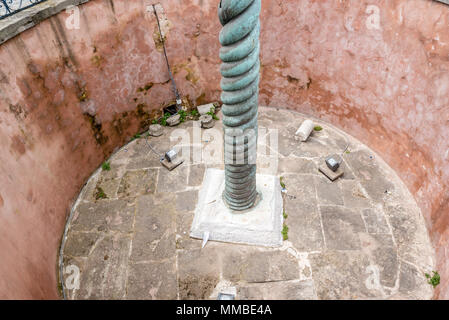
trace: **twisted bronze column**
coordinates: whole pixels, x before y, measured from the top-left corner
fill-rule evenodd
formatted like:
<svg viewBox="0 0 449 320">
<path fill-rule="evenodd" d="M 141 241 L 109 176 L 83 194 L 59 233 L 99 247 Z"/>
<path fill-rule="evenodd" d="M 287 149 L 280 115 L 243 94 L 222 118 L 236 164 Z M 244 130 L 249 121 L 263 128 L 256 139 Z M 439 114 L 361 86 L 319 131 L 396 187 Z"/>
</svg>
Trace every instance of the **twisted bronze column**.
<svg viewBox="0 0 449 320">
<path fill-rule="evenodd" d="M 220 33 L 219 38 L 221 44 L 220 57 L 223 62 L 220 69 L 222 75 L 221 86 L 222 90 L 221 99 L 223 103 L 222 107 L 224 131 L 225 186 L 223 197 L 229 208 L 240 211 L 251 208 L 257 199 L 256 182 L 257 130 L 258 98 L 258 90 L 260 63 L 259 56 L 260 48 L 259 43 L 260 25 L 259 18 L 261 6 L 261 0 L 221 0 L 218 11 L 219 19 L 223 27 Z"/>
</svg>

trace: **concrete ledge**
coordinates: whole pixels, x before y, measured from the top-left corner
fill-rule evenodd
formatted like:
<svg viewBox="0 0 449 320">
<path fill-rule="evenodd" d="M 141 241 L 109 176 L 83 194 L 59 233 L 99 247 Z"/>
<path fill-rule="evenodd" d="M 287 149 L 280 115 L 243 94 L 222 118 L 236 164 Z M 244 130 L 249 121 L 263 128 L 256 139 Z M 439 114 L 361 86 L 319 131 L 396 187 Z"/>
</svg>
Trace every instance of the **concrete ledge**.
<svg viewBox="0 0 449 320">
<path fill-rule="evenodd" d="M 76 6 L 87 2 L 91 0 L 48 0 L 26 9 L 1 20 L 0 21 L 0 45 L 19 34 L 33 27 L 42 21 L 62 11 L 71 6 Z"/>
<path fill-rule="evenodd" d="M 224 170 L 214 169 L 207 169 L 200 192 L 190 235 L 191 237 L 202 239 L 205 231 L 209 231 L 209 240 L 234 243 L 238 243 L 273 247 L 282 246 L 282 236 L 281 232 L 283 221 L 283 204 L 280 185 L 278 176 L 257 174 L 257 190 L 259 193 L 260 199 L 254 208 L 241 212 L 237 212 L 229 209 L 224 203 L 222 197 L 222 193 L 224 189 L 225 180 Z"/>
</svg>

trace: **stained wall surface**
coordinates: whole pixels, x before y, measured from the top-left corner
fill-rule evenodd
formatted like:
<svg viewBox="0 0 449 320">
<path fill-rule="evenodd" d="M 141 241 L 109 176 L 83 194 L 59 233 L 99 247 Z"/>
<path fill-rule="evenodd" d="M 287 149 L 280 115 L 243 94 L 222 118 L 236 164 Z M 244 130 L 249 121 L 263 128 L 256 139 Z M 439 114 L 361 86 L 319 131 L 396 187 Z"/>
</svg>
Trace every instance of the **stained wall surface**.
<svg viewBox="0 0 449 320">
<path fill-rule="evenodd" d="M 72 11 L 63 11 L 0 45 L 0 236 L 0 298 L 58 298 L 57 279 L 57 254 L 66 218 L 73 201 L 88 177 L 112 151 L 149 124 L 173 97 L 154 15 L 145 8 L 152 1 L 92 0 Z M 449 243 L 449 112 L 449 6 L 429 0 L 373 0 L 367 1 L 263 0 L 262 10 L 260 103 L 267 106 L 291 108 L 332 122 L 378 152 L 400 176 L 413 194 L 425 217 L 428 229 L 437 253 L 438 268 L 443 282 L 437 288 L 435 297 L 449 298 Z M 169 57 L 179 89 L 192 106 L 219 99 L 220 87 L 218 34 L 221 28 L 216 14 L 217 0 L 168 0 L 159 11 Z"/>
</svg>

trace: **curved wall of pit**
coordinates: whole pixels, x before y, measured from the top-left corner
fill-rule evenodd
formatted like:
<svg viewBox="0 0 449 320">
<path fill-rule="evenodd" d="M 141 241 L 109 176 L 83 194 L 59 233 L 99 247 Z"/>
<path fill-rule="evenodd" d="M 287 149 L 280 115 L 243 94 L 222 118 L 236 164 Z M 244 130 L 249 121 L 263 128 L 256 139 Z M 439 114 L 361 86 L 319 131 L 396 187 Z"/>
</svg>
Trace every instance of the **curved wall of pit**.
<svg viewBox="0 0 449 320">
<path fill-rule="evenodd" d="M 48 1 L 59 4 L 58 8 L 21 23 L 28 28 L 13 28 L 0 36 L 0 148 L 0 298 L 58 298 L 57 263 L 58 249 L 65 222 L 74 199 L 89 176 L 111 152 L 147 126 L 173 98 L 154 16 L 146 7 L 151 1 L 102 0 L 74 1 Z M 449 231 L 449 121 L 449 7 L 429 0 L 286 1 L 264 0 L 262 10 L 261 56 L 262 72 L 260 103 L 271 106 L 283 106 L 330 121 L 377 151 L 399 174 L 414 196 L 426 219 L 428 229 L 437 253 L 438 270 L 442 276 L 442 283 L 436 291 L 436 297 L 449 299 L 449 251 L 448 247 Z M 192 105 L 219 99 L 219 24 L 216 12 L 217 0 L 163 1 L 164 12 L 160 11 L 169 57 L 179 89 Z M 59 11 L 68 5 L 81 3 L 79 10 Z M 75 28 L 79 12 L 79 29 Z"/>
</svg>

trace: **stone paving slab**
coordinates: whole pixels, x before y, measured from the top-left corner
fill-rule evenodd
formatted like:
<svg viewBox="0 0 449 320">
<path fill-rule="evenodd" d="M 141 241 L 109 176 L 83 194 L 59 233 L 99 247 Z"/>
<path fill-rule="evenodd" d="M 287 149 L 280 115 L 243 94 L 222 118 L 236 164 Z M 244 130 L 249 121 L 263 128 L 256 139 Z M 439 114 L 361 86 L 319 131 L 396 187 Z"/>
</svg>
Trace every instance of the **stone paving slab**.
<svg viewBox="0 0 449 320">
<path fill-rule="evenodd" d="M 277 175 L 285 188 L 283 193 L 284 223 L 288 229 L 282 247 L 270 248 L 209 241 L 202 250 L 202 240 L 190 238 L 189 233 L 206 169 L 211 168 L 223 169 L 220 153 L 222 146 L 221 121 L 216 121 L 214 129 L 199 129 L 191 120 L 174 127 L 164 127 L 164 136 L 148 137 L 144 134 L 118 150 L 108 159 L 111 170 L 98 169 L 87 182 L 73 208 L 73 214 L 63 246 L 63 259 L 65 292 L 68 299 L 215 299 L 222 288 L 235 287 L 238 299 L 430 299 L 434 292 L 423 274 L 434 269 L 434 253 L 429 241 L 423 217 L 410 194 L 394 172 L 371 150 L 350 136 L 322 121 L 313 120 L 324 129 L 314 132 L 306 142 L 300 142 L 293 134 L 306 117 L 293 111 L 259 107 L 259 126 L 270 130 L 261 131 L 258 152 L 258 173 Z M 317 170 L 325 155 L 342 153 L 344 176 L 331 183 Z M 161 153 L 174 146 L 181 150 L 186 162 L 171 172 L 160 166 L 159 157 L 150 150 L 148 143 Z M 79 270 L 79 288 L 73 288 L 73 270 Z M 99 187 L 107 197 L 97 198 Z"/>
<path fill-rule="evenodd" d="M 168 260 L 159 262 L 139 263 L 129 265 L 128 273 L 127 292 L 126 298 L 134 300 L 172 300 L 177 299 L 177 285 L 176 264 L 175 259 L 170 259 Z"/>
<path fill-rule="evenodd" d="M 373 298 L 380 294 L 377 290 L 370 290 L 366 287 L 365 282 L 367 278 L 367 269 L 370 264 L 368 257 L 359 251 L 342 251 L 331 250 L 309 255 L 313 272 L 313 278 L 317 293 L 318 299 L 336 299 L 340 300 L 345 299 L 364 299 Z"/>
<path fill-rule="evenodd" d="M 221 264 L 219 258 L 219 254 L 216 249 L 208 247 L 202 250 L 198 248 L 187 251 L 180 251 L 178 255 L 178 290 L 180 299 L 207 299 L 211 295 L 214 288 L 219 282 L 221 271 Z"/>
<path fill-rule="evenodd" d="M 291 200 L 286 200 L 285 209 L 285 213 L 287 217 L 286 221 L 288 225 L 289 229 L 288 239 L 298 251 L 308 252 L 322 250 L 324 247 L 324 239 L 320 214 L 316 205 L 308 203 L 303 203 L 296 199 Z"/>
<path fill-rule="evenodd" d="M 300 281 L 296 280 L 294 281 L 270 282 L 257 284 L 247 285 L 238 288 L 238 296 L 243 300 L 316 300 L 317 298 L 315 291 L 314 285 L 312 280 Z"/>
<path fill-rule="evenodd" d="M 109 231 L 121 231 L 126 232 L 131 231 L 134 217 L 134 204 L 130 203 L 125 200 L 119 199 L 121 200 L 100 200 L 96 202 L 81 203 L 75 212 L 72 222 L 71 229 L 74 231 L 85 231 L 83 232 L 96 231 L 102 232 Z"/>
<path fill-rule="evenodd" d="M 176 207 L 168 195 L 158 196 L 160 195 L 146 195 L 138 198 L 134 229 L 133 245 L 130 257 L 131 260 L 136 262 L 141 261 L 156 261 L 174 257 L 176 248 L 175 235 L 175 221 Z"/>
<path fill-rule="evenodd" d="M 320 206 L 320 211 L 323 223 L 324 234 L 326 241 L 326 247 L 330 249 L 343 250 L 352 250 L 361 249 L 359 233 L 366 232 L 364 223 L 360 213 L 345 207 L 335 206 Z"/>
<path fill-rule="evenodd" d="M 287 252 L 279 251 L 255 251 L 250 248 L 238 252 L 232 252 L 224 256 L 223 267 L 223 278 L 235 282 L 244 281 L 248 283 L 255 283 L 272 282 L 293 280 L 298 279 L 299 272 L 297 260 Z"/>
</svg>

